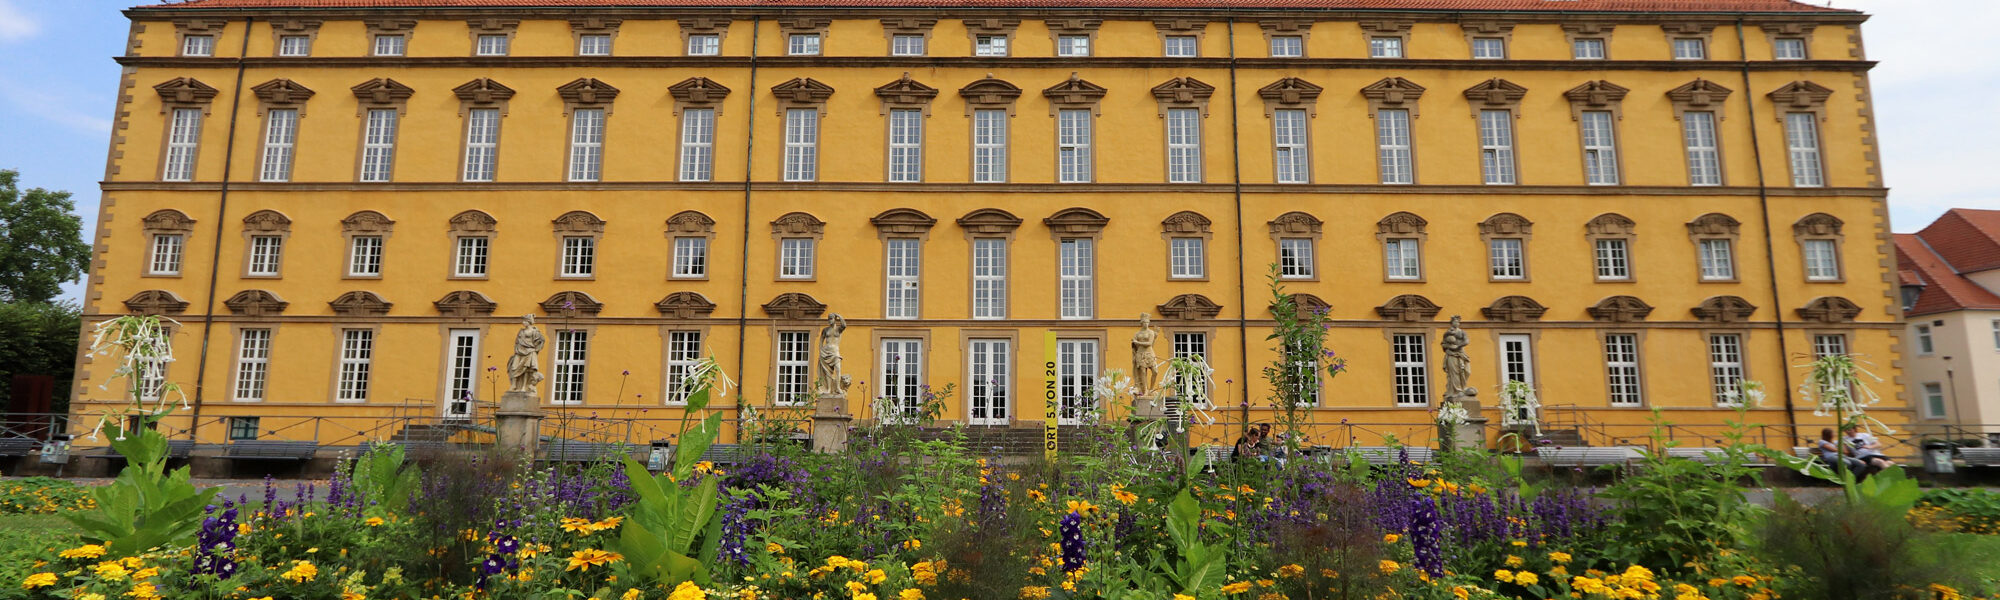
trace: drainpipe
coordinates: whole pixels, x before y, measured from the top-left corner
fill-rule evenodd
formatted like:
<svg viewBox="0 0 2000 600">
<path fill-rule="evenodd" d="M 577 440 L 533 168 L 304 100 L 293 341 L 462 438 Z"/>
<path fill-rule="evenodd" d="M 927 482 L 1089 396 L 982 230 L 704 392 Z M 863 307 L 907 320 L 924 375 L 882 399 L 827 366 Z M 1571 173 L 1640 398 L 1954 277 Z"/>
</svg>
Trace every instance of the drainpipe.
<svg viewBox="0 0 2000 600">
<path fill-rule="evenodd" d="M 737 319 L 738 338 L 736 364 L 739 380 L 746 378 L 744 371 L 747 336 L 747 326 L 748 248 L 749 244 L 754 157 L 754 128 L 757 96 L 756 87 L 759 51 L 758 44 L 761 32 L 761 15 L 753 16 L 752 41 L 748 84 L 749 106 L 745 114 L 746 132 L 745 145 L 746 149 L 743 182 L 743 207 L 741 213 L 741 244 L 739 252 L 739 315 Z M 735 420 L 739 437 L 738 441 L 742 442 L 743 407 L 745 403 L 745 394 L 740 387 Z"/>
<path fill-rule="evenodd" d="M 1774 307 L 1773 322 L 1776 328 L 1780 354 L 1780 372 L 1783 383 L 1785 418 L 1793 440 L 1799 439 L 1793 387 L 1788 362 L 1790 356 L 1786 334 L 1783 307 L 1775 266 L 1768 189 L 1758 132 L 1759 125 L 1750 76 L 1750 71 L 1742 17 L 1739 15 L 1735 23 L 1735 28 L 1739 50 L 1739 61 L 1744 101 L 1750 122 L 1753 155 L 1756 167 L 1759 205 L 1769 287 Z"/>
<path fill-rule="evenodd" d="M 1245 380 L 1245 399 L 1241 402 L 1247 407 L 1248 400 L 1250 369 L 1248 363 L 1248 343 L 1247 318 L 1249 310 L 1246 293 L 1246 278 L 1247 266 L 1244 261 L 1244 235 L 1243 188 L 1241 178 L 1240 147 L 1240 125 L 1238 99 L 1238 65 L 1234 32 L 1235 18 L 1230 16 L 1227 23 L 1229 48 L 1229 80 L 1232 165 L 1232 190 L 1233 194 L 1237 276 L 1237 303 L 1239 307 L 1239 315 L 1236 321 L 1239 337 L 1240 377 Z M 1243 416 L 1243 426 L 1247 429 L 1249 422 L 1247 412 Z"/>
<path fill-rule="evenodd" d="M 215 223 L 215 236 L 212 249 L 204 312 L 200 347 L 197 360 L 197 370 L 191 420 L 188 430 L 188 440 L 196 441 L 205 390 L 206 367 L 215 320 L 214 307 L 219 281 L 219 263 L 227 213 L 237 126 L 246 67 L 247 46 L 254 17 L 245 17 L 243 38 L 236 61 L 235 85 L 231 90 L 232 100 L 225 144 L 225 156 Z"/>
</svg>

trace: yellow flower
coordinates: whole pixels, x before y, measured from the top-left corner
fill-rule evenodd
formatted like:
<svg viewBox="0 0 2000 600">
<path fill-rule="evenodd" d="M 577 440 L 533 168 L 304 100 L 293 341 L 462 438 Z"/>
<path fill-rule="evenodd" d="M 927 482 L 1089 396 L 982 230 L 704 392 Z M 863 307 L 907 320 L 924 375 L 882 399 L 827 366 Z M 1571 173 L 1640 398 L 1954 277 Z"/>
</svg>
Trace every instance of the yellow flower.
<svg viewBox="0 0 2000 600">
<path fill-rule="evenodd" d="M 1960 592 L 1952 587 L 1940 584 L 1933 583 L 1928 586 L 1938 600 L 1960 600 L 1961 596 Z"/>
<path fill-rule="evenodd" d="M 767 543 L 765 549 L 768 553 L 775 554 L 782 554 L 784 551 L 784 547 L 776 543 Z"/>
<path fill-rule="evenodd" d="M 297 583 L 314 580 L 318 573 L 318 569 L 313 563 L 306 561 L 295 561 L 292 567 L 280 575 L 281 578 Z"/>
<path fill-rule="evenodd" d="M 1741 586 L 1750 586 L 1755 585 L 1757 581 L 1754 577 L 1746 575 L 1737 575 L 1731 579 L 1731 583 Z"/>
<path fill-rule="evenodd" d="M 1049 588 L 1042 586 L 1027 586 L 1020 589 L 1019 598 L 1022 600 L 1046 600 L 1050 595 Z"/>
<path fill-rule="evenodd" d="M 588 519 L 576 518 L 573 517 L 569 518 L 563 518 L 561 522 L 561 528 L 566 531 L 581 533 L 587 535 L 593 531 L 592 526 L 594 523 Z"/>
<path fill-rule="evenodd" d="M 1553 562 L 1560 564 L 1568 564 L 1573 558 L 1570 554 L 1562 552 L 1550 552 L 1547 557 Z"/>
<path fill-rule="evenodd" d="M 853 596 L 853 600 L 877 600 L 877 596 L 872 593 L 860 593 Z"/>
<path fill-rule="evenodd" d="M 1426 488 L 1431 485 L 1432 481 L 1428 479 L 1407 479 L 1408 484 L 1418 489 Z"/>
<path fill-rule="evenodd" d="M 1525 586 L 1538 584 L 1539 576 L 1532 572 L 1526 571 L 1521 571 L 1516 574 L 1515 583 Z"/>
<path fill-rule="evenodd" d="M 1297 564 L 1290 564 L 1279 567 L 1276 574 L 1281 578 L 1295 578 L 1300 576 L 1304 573 L 1304 568 Z"/>
<path fill-rule="evenodd" d="M 1220 592 L 1231 595 L 1244 593 L 1250 589 L 1250 582 L 1236 582 L 1222 586 Z"/>
<path fill-rule="evenodd" d="M 1552 567 L 1549 571 L 1550 575 L 1558 577 L 1566 577 L 1570 574 L 1567 571 L 1565 566 L 1559 565 Z"/>
<path fill-rule="evenodd" d="M 1515 547 L 1527 547 L 1527 542 L 1522 540 L 1514 540 L 1509 543 Z"/>
<path fill-rule="evenodd" d="M 102 594 L 96 593 L 86 593 L 77 597 L 77 600 L 106 600 Z M 268 598 L 263 600 L 269 600 Z"/>
<path fill-rule="evenodd" d="M 67 559 L 86 558 L 94 559 L 103 556 L 106 552 L 105 547 L 101 545 L 91 544 L 63 551 L 59 553 L 59 557 Z"/>
<path fill-rule="evenodd" d="M 1400 564 L 1393 560 L 1385 560 L 1380 561 L 1378 565 L 1379 570 L 1384 574 L 1389 574 L 1397 572 L 1400 568 Z"/>
<path fill-rule="evenodd" d="M 914 539 L 910 539 L 903 543 L 904 548 L 908 550 L 916 550 L 921 548 L 922 544 L 920 540 Z"/>
<path fill-rule="evenodd" d="M 1469 600 L 1469 591 L 1463 586 L 1454 586 L 1451 591 L 1458 600 Z"/>
<path fill-rule="evenodd" d="M 57 579 L 56 574 L 44 572 L 33 574 L 23 580 L 23 588 L 28 589 L 51 586 L 56 583 Z"/>
<path fill-rule="evenodd" d="M 1510 583 L 1515 582 L 1515 576 L 1513 572 L 1505 569 L 1501 569 L 1494 572 L 1494 579 L 1498 581 Z"/>
<path fill-rule="evenodd" d="M 1067 502 L 1067 507 L 1070 512 L 1087 515 L 1095 513 L 1099 508 L 1086 501 L 1080 501 L 1072 500 Z"/>
<path fill-rule="evenodd" d="M 1521 567 L 1524 563 L 1524 561 L 1520 556 L 1510 555 L 1505 558 L 1504 563 L 1506 566 L 1516 568 Z"/>
<path fill-rule="evenodd" d="M 613 516 L 591 524 L 589 528 L 593 531 L 598 531 L 612 529 L 618 527 L 622 522 L 625 517 L 617 516 Z"/>
<path fill-rule="evenodd" d="M 1126 505 L 1131 505 L 1138 499 L 1137 495 L 1125 490 L 1121 487 L 1113 487 L 1112 494 L 1115 500 Z"/>
<path fill-rule="evenodd" d="M 628 589 L 625 593 L 621 595 L 620 600 L 641 600 L 643 597 L 643 593 L 640 589 L 634 588 L 632 589 Z"/>
<path fill-rule="evenodd" d="M 865 576 L 871 585 L 878 585 L 887 579 L 887 577 L 884 571 L 880 569 L 875 569 L 867 572 Z"/>
<path fill-rule="evenodd" d="M 1391 544 L 1398 542 L 1401 536 L 1398 534 L 1391 533 L 1383 535 L 1383 542 Z"/>
<path fill-rule="evenodd" d="M 845 587 L 851 595 L 858 595 L 867 589 L 867 586 L 859 582 L 851 581 L 845 583 Z"/>
<path fill-rule="evenodd" d="M 123 580 L 130 572 L 123 565 L 116 562 L 103 562 L 92 567 L 93 571 L 100 577 L 111 580 Z"/>
<path fill-rule="evenodd" d="M 1045 502 L 1047 499 L 1046 495 L 1040 491 L 1031 489 L 1027 491 L 1027 496 L 1031 499 L 1037 502 Z"/>
<path fill-rule="evenodd" d="M 569 559 L 566 571 L 572 571 L 580 569 L 587 569 L 593 566 L 605 565 L 622 560 L 622 555 L 593 548 L 587 548 L 574 552 Z"/>
<path fill-rule="evenodd" d="M 1176 594 L 1173 596 L 1173 600 L 1197 600 L 1193 597 L 1182 594 Z"/>
<path fill-rule="evenodd" d="M 898 600 L 926 600 L 922 591 L 914 588 L 906 588 L 901 591 L 898 596 Z"/>
<path fill-rule="evenodd" d="M 682 582 L 669 595 L 668 600 L 703 600 L 706 596 L 705 592 L 698 586 L 691 582 Z"/>
</svg>

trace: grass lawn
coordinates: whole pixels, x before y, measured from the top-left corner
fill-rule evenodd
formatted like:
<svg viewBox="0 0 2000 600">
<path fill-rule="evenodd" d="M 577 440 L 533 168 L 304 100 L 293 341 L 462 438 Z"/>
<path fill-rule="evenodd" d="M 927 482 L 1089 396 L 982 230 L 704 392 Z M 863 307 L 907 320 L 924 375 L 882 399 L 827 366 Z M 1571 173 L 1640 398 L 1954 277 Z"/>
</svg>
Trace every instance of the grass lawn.
<svg viewBox="0 0 2000 600">
<path fill-rule="evenodd" d="M 0 515 L 0 557 L 21 549 L 39 550 L 44 548 L 61 546 L 66 548 L 74 545 L 74 535 L 79 531 L 60 515 L 45 514 L 41 515 Z"/>
<path fill-rule="evenodd" d="M 1971 566 L 1972 573 L 1982 579 L 1989 581 L 2000 581 L 2000 536 L 1957 533 L 1948 535 L 1944 547 L 1948 548 L 1957 563 Z"/>
</svg>

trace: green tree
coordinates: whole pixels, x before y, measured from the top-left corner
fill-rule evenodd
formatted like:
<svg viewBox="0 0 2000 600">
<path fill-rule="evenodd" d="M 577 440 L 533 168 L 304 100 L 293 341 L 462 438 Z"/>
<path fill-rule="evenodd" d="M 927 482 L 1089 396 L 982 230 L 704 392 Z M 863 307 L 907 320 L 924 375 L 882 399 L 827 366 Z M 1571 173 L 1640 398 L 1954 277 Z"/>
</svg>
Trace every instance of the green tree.
<svg viewBox="0 0 2000 600">
<path fill-rule="evenodd" d="M 30 188 L 24 192 L 17 187 L 18 171 L 0 169 L 0 302 L 46 302 L 58 296 L 61 284 L 76 280 L 88 266 L 91 248 L 81 237 L 82 221 L 75 213 L 69 192 Z"/>
<path fill-rule="evenodd" d="M 50 375 L 56 379 L 51 411 L 65 413 L 80 337 L 81 320 L 78 306 L 71 302 L 0 302 L 0 406 L 10 397 L 11 380 L 14 375 Z"/>
</svg>

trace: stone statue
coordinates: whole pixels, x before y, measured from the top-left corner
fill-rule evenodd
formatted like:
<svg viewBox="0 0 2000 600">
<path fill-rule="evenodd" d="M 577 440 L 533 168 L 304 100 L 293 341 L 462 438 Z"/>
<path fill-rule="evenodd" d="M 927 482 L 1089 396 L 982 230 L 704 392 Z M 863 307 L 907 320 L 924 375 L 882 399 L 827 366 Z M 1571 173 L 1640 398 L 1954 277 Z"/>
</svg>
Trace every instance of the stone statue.
<svg viewBox="0 0 2000 600">
<path fill-rule="evenodd" d="M 1157 329 L 1151 327 L 1149 314 L 1142 313 L 1139 331 L 1135 333 L 1131 341 L 1133 352 L 1133 379 L 1136 390 L 1135 395 L 1139 397 L 1147 397 L 1154 392 L 1158 378 L 1158 366 L 1160 362 L 1154 351 L 1154 346 L 1159 334 Z"/>
<path fill-rule="evenodd" d="M 835 312 L 828 315 L 828 324 L 821 330 L 821 345 L 818 360 L 818 370 L 815 394 L 822 397 L 843 397 L 851 382 L 850 378 L 842 373 L 842 359 L 840 351 L 840 339 L 846 327 L 845 319 Z"/>
<path fill-rule="evenodd" d="M 1470 367 L 1470 360 L 1465 350 L 1469 342 L 1468 334 L 1460 327 L 1461 317 L 1455 314 L 1450 321 L 1450 326 L 1442 336 L 1441 345 L 1444 354 L 1443 363 L 1446 377 L 1445 400 L 1454 401 L 1477 395 L 1477 390 L 1468 384 Z"/>
<path fill-rule="evenodd" d="M 507 368 L 510 384 L 509 393 L 525 393 L 531 395 L 538 395 L 538 385 L 545 378 L 539 371 L 539 354 L 545 343 L 544 334 L 536 328 L 532 314 L 527 314 L 522 316 L 522 327 L 517 334 L 513 352 L 508 361 Z"/>
</svg>

